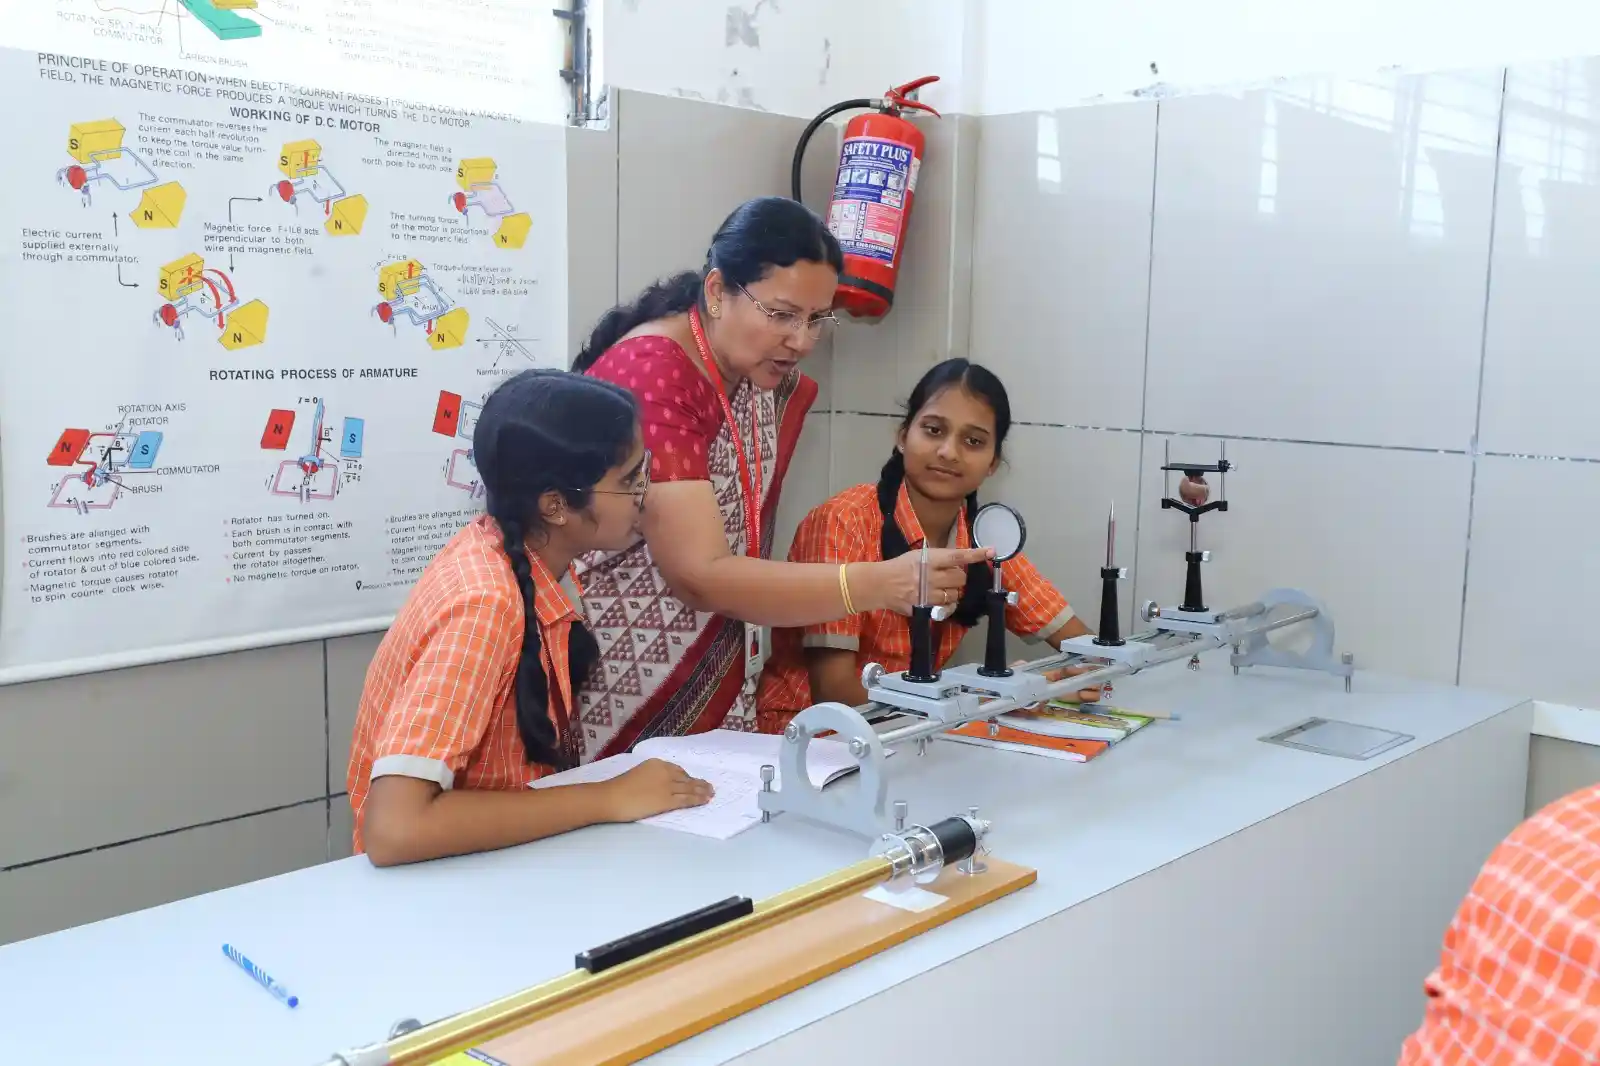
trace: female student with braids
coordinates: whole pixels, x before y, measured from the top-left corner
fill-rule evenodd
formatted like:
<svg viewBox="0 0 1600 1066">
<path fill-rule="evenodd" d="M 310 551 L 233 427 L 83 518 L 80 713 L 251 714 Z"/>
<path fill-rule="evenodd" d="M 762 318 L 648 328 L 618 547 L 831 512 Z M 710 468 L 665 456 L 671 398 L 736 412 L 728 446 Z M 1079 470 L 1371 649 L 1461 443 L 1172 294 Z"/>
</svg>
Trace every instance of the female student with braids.
<svg viewBox="0 0 1600 1066">
<path fill-rule="evenodd" d="M 625 388 L 555 370 L 529 370 L 504 382 L 486 400 L 473 435 L 473 457 L 486 490 L 487 513 L 461 529 L 427 566 L 382 642 L 367 674 L 356 722 L 347 784 L 354 815 L 354 848 L 381 866 L 511 846 L 598 822 L 628 821 L 709 800 L 710 786 L 671 764 L 653 759 L 610 781 L 531 790 L 530 780 L 576 763 L 576 697 L 598 659 L 597 645 L 556 581 L 580 552 L 618 548 L 636 539 L 648 473 L 635 402 Z"/>
<path fill-rule="evenodd" d="M 877 482 L 848 488 L 811 511 L 799 525 L 788 557 L 793 561 L 840 564 L 892 558 L 921 545 L 968 547 L 979 487 L 999 466 L 1011 420 L 1008 395 L 995 374 L 964 359 L 950 359 L 931 368 L 913 389 L 894 449 Z M 889 612 L 875 611 L 824 624 L 776 630 L 758 696 L 764 729 L 777 731 L 797 712 L 819 701 L 859 705 L 867 698 L 859 677 L 865 663 L 876 662 L 892 673 L 910 668 L 909 620 Z M 1006 610 L 1007 626 L 1014 634 L 1060 647 L 1062 640 L 1089 632 L 1064 598 L 1020 553 L 1004 565 L 1006 587 L 1018 593 L 1018 603 Z M 988 563 L 971 565 L 957 608 L 950 620 L 934 624 L 935 666 L 944 667 L 966 634 L 984 615 L 984 593 L 993 583 Z M 1097 690 L 1085 690 L 1080 699 L 1098 699 Z M 1089 669 L 1075 666 L 1062 675 Z"/>
<path fill-rule="evenodd" d="M 770 559 L 779 494 L 817 388 L 798 368 L 833 321 L 831 307 L 844 261 L 837 241 L 816 214 L 792 199 L 766 196 L 736 207 L 716 232 L 702 267 L 652 285 L 634 301 L 605 313 L 577 357 L 573 369 L 629 388 L 640 400 L 645 445 L 652 451 L 650 499 L 643 520 L 644 539 L 616 551 L 594 551 L 578 559 L 573 573 L 601 646 L 603 669 L 581 696 L 581 761 L 616 755 L 653 736 L 757 728 L 756 689 L 761 670 L 759 627 L 823 623 L 866 610 L 910 612 L 918 593 L 919 559 L 914 554 L 823 565 L 797 565 Z M 954 604 L 970 564 L 987 557 L 983 551 L 950 549 L 930 553 L 931 602 Z"/>
</svg>

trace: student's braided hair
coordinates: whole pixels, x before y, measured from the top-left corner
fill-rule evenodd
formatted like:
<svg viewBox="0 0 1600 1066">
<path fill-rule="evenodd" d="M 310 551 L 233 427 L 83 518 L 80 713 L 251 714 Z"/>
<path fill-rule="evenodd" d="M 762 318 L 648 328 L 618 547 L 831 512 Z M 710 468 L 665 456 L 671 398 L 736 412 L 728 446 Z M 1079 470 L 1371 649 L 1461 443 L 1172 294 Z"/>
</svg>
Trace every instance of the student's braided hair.
<svg viewBox="0 0 1600 1066">
<path fill-rule="evenodd" d="M 541 663 L 534 586 L 526 542 L 544 532 L 539 509 L 541 496 L 557 491 L 569 507 L 580 511 L 593 501 L 592 489 L 614 467 L 626 460 L 635 440 L 638 421 L 637 400 L 624 388 L 601 380 L 554 369 L 530 369 L 505 381 L 487 397 L 474 430 L 472 456 L 485 487 L 487 511 L 500 528 L 506 551 L 524 601 L 525 631 L 515 684 L 517 726 L 529 761 L 561 767 L 566 763 L 548 711 L 548 681 Z M 595 637 L 581 623 L 571 626 L 568 669 L 575 694 L 600 656 Z"/>
</svg>

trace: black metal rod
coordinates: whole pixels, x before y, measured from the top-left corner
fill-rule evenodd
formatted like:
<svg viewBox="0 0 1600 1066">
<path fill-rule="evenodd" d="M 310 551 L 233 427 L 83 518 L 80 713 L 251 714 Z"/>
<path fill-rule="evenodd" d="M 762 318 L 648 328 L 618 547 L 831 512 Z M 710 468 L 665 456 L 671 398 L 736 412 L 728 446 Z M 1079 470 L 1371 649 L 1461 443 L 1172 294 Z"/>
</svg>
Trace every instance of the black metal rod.
<svg viewBox="0 0 1600 1066">
<path fill-rule="evenodd" d="M 925 683 L 937 682 L 939 675 L 933 663 L 932 610 L 931 605 L 916 605 L 913 610 L 910 622 L 911 638 L 911 654 L 910 667 L 903 675 L 906 681 Z"/>
<path fill-rule="evenodd" d="M 1204 558 L 1204 552 L 1190 550 L 1185 553 L 1187 565 L 1184 600 L 1179 609 L 1188 612 L 1203 612 L 1207 609 L 1205 604 L 1202 584 L 1201 565 Z"/>
<path fill-rule="evenodd" d="M 637 958 L 681 940 L 753 913 L 753 901 L 747 897 L 736 896 L 729 898 L 579 953 L 576 957 L 575 967 L 594 974 Z"/>
<path fill-rule="evenodd" d="M 1122 646 L 1125 642 L 1120 635 L 1118 592 L 1118 583 L 1123 573 L 1120 568 L 1104 567 L 1101 569 L 1102 581 L 1102 597 L 1099 630 L 1093 642 L 1102 646 Z"/>
<path fill-rule="evenodd" d="M 990 589 L 986 595 L 987 624 L 984 663 L 978 672 L 986 677 L 1008 677 L 1014 672 L 1008 665 L 1005 642 L 1006 633 L 1005 610 L 1008 605 L 1008 595 L 1004 589 Z"/>
</svg>

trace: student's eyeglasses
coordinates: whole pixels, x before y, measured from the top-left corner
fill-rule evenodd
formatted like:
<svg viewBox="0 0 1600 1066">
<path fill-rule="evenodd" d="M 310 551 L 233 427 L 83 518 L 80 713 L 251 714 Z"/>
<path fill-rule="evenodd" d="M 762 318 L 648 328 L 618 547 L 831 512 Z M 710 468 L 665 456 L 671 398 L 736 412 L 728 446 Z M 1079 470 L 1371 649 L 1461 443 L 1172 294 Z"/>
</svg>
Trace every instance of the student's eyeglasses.
<svg viewBox="0 0 1600 1066">
<path fill-rule="evenodd" d="M 784 332 L 798 333 L 803 330 L 810 339 L 819 339 L 826 328 L 837 322 L 837 317 L 830 312 L 823 312 L 807 318 L 794 311 L 768 308 L 742 285 L 737 285 L 736 288 L 765 316 L 773 327 Z"/>
<path fill-rule="evenodd" d="M 630 488 L 619 490 L 611 490 L 596 488 L 592 490 L 595 494 L 632 496 L 641 510 L 644 504 L 645 495 L 650 483 L 649 471 L 651 466 L 651 452 L 646 448 L 638 472 L 632 477 Z"/>
</svg>

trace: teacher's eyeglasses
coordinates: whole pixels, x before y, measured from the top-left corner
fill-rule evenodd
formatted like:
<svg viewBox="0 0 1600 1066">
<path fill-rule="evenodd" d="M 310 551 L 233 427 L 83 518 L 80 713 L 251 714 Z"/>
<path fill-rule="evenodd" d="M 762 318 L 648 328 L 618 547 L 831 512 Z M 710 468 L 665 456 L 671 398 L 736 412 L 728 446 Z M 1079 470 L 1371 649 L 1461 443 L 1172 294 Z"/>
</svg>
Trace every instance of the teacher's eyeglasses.
<svg viewBox="0 0 1600 1066">
<path fill-rule="evenodd" d="M 803 331 L 807 337 L 814 340 L 819 339 L 827 328 L 837 322 L 837 318 L 830 312 L 822 312 L 808 318 L 795 311 L 769 308 L 753 295 L 742 285 L 735 286 L 765 317 L 773 327 L 781 331 L 798 334 Z"/>
</svg>

